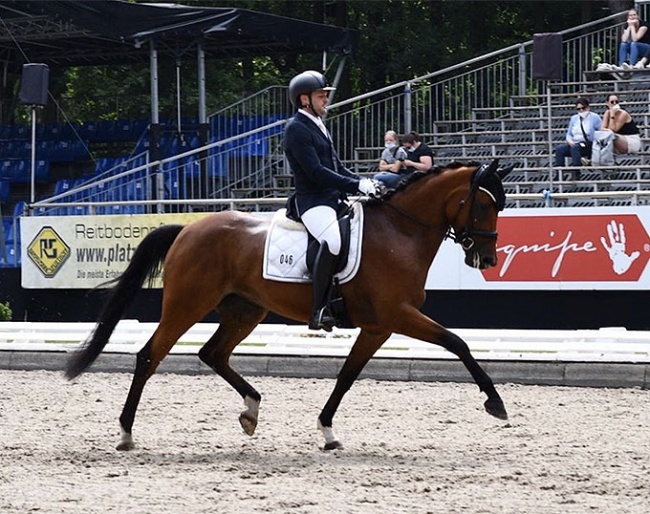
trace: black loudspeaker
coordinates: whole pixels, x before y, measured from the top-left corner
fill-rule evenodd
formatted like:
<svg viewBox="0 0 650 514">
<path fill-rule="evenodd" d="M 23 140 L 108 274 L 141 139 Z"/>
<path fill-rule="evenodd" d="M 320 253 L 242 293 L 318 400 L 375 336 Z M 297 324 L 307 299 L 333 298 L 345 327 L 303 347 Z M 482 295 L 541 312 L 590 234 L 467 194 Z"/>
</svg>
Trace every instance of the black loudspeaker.
<svg viewBox="0 0 650 514">
<path fill-rule="evenodd" d="M 20 102 L 23 104 L 44 106 L 47 102 L 48 95 L 49 67 L 45 64 L 28 63 L 23 65 L 22 72 L 22 79 L 20 91 Z"/>
<path fill-rule="evenodd" d="M 562 64 L 563 60 L 562 55 L 562 35 L 558 33 L 542 33 L 538 34 L 534 34 L 533 45 L 533 78 L 545 80 L 562 80 L 563 76 Z"/>
</svg>

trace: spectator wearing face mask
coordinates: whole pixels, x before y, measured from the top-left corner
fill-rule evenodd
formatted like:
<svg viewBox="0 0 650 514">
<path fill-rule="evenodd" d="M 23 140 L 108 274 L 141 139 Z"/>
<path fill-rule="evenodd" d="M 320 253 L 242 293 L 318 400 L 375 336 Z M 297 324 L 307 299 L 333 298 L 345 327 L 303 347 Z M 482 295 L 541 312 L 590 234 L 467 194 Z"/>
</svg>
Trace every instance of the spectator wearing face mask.
<svg viewBox="0 0 650 514">
<path fill-rule="evenodd" d="M 614 149 L 617 154 L 634 154 L 640 152 L 642 146 L 639 129 L 632 117 L 631 114 L 621 107 L 617 94 L 609 94 L 606 102 L 607 110 L 604 114 L 603 121 L 601 129 L 611 131 L 616 135 L 614 139 Z"/>
<path fill-rule="evenodd" d="M 385 134 L 384 139 L 385 147 L 381 155 L 379 163 L 379 173 L 375 174 L 374 179 L 380 181 L 387 188 L 394 188 L 402 177 L 401 174 L 404 169 L 403 163 L 407 157 L 407 152 L 399 145 L 397 133 L 392 130 L 388 130 Z"/>
<path fill-rule="evenodd" d="M 581 97 L 576 100 L 576 113 L 570 119 L 567 131 L 565 137 L 565 142 L 557 146 L 555 150 L 555 167 L 565 167 L 565 157 L 571 157 L 572 166 L 581 166 L 583 156 L 587 159 L 591 157 L 591 143 L 594 141 L 595 131 L 601 128 L 602 121 L 599 115 L 590 111 L 589 102 L 587 98 Z"/>
<path fill-rule="evenodd" d="M 404 162 L 404 165 L 406 169 L 405 173 L 410 174 L 416 171 L 426 172 L 433 167 L 434 157 L 434 152 L 425 144 L 420 141 L 420 135 L 416 132 L 411 132 L 403 136 L 402 140 L 404 149 L 407 151 L 407 156 Z"/>
</svg>

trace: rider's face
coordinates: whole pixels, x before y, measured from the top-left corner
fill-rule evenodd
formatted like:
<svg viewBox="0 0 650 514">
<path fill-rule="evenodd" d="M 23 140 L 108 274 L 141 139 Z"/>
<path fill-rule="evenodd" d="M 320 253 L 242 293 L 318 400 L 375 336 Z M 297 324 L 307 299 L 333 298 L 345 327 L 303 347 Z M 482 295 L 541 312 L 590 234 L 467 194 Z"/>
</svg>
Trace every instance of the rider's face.
<svg viewBox="0 0 650 514">
<path fill-rule="evenodd" d="M 321 117 L 325 116 L 327 110 L 328 98 L 328 93 L 323 90 L 317 90 L 311 94 L 311 103 L 313 107 L 313 114 Z"/>
</svg>

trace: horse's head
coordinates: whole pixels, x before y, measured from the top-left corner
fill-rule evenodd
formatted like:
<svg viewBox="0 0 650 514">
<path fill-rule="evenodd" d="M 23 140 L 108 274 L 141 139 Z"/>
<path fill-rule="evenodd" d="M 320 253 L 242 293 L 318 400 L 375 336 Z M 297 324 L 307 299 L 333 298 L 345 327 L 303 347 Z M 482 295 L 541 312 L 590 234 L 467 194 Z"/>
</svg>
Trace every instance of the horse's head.
<svg viewBox="0 0 650 514">
<path fill-rule="evenodd" d="M 471 176 L 470 182 L 459 190 L 461 197 L 457 204 L 453 196 L 447 206 L 447 214 L 450 220 L 451 227 L 448 237 L 460 244 L 465 253 L 465 262 L 469 267 L 483 269 L 497 265 L 496 245 L 497 235 L 496 227 L 498 214 L 505 206 L 505 195 L 502 180 L 514 167 L 499 168 L 497 159 L 490 164 L 476 167 Z"/>
</svg>

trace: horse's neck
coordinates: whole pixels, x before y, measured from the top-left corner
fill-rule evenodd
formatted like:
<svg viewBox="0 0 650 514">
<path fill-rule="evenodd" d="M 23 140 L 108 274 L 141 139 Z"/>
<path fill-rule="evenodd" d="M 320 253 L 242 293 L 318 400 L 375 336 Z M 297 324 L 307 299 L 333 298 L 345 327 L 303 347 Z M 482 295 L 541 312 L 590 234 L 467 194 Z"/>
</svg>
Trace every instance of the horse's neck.
<svg viewBox="0 0 650 514">
<path fill-rule="evenodd" d="M 447 184 L 449 178 L 442 175 L 425 177 L 409 185 L 409 187 L 391 199 L 397 209 L 407 213 L 411 217 L 419 221 L 419 224 L 428 228 L 434 227 L 436 231 L 445 233 L 449 225 L 449 220 L 445 211 L 445 206 L 452 189 Z"/>
</svg>

